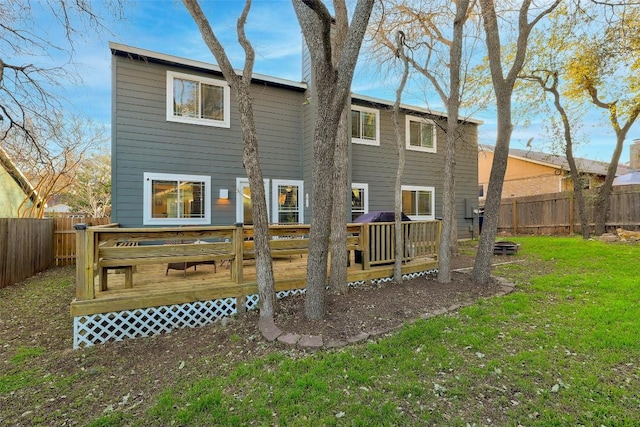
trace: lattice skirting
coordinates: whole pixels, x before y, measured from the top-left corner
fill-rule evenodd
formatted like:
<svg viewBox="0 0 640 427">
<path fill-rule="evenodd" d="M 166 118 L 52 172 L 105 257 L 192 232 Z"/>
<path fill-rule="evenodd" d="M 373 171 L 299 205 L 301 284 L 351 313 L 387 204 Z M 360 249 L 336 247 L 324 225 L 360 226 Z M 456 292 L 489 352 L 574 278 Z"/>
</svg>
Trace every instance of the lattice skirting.
<svg viewBox="0 0 640 427">
<path fill-rule="evenodd" d="M 223 318 L 237 313 L 238 301 L 234 297 L 221 299 L 139 309 L 80 316 L 74 317 L 74 336 L 73 345 L 74 349 L 83 348 L 112 341 L 119 341 L 129 338 L 145 337 L 170 332 L 175 329 L 198 327 L 215 322 Z M 247 311 L 258 307 L 259 298 L 258 294 L 245 296 L 244 304 Z M 305 289 L 298 289 L 278 292 L 275 296 L 279 299 L 292 295 L 303 294 Z M 409 274 L 402 276 L 409 279 L 429 274 L 437 273 L 437 269 L 422 272 Z M 392 277 L 373 280 L 374 284 L 391 281 Z M 367 283 L 365 282 L 350 282 L 349 286 L 354 287 Z"/>
</svg>

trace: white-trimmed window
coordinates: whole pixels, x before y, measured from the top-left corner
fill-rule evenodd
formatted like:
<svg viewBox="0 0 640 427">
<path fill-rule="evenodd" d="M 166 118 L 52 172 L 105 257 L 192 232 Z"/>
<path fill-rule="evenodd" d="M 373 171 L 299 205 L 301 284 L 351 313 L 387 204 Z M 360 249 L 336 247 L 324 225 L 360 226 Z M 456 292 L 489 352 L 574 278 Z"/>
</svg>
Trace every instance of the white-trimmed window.
<svg viewBox="0 0 640 427">
<path fill-rule="evenodd" d="M 230 90 L 228 85 L 225 81 L 169 71 L 167 71 L 167 120 L 170 121 L 230 128 Z"/>
<path fill-rule="evenodd" d="M 379 110 L 353 105 L 351 107 L 352 133 L 352 143 L 380 146 L 379 127 Z"/>
<path fill-rule="evenodd" d="M 151 173 L 144 173 L 143 225 L 209 225 L 211 221 L 211 176 L 205 176 Z"/>
<path fill-rule="evenodd" d="M 436 217 L 434 213 L 435 207 L 435 191 L 434 187 L 413 186 L 403 186 L 401 187 L 402 193 L 402 211 L 413 220 L 432 220 Z"/>
<path fill-rule="evenodd" d="M 437 152 L 436 129 L 435 121 L 419 117 L 411 116 L 406 116 L 406 148 L 409 150 L 413 150 L 433 153 Z"/>
<path fill-rule="evenodd" d="M 253 211 L 251 193 L 248 178 L 236 178 L 236 222 L 242 223 L 246 225 L 253 225 Z M 264 179 L 265 196 L 265 200 L 267 208 L 267 213 L 270 217 L 268 196 L 269 192 L 269 179 Z"/>
<path fill-rule="evenodd" d="M 272 221 L 279 223 L 303 223 L 303 206 L 302 202 L 304 193 L 303 186 L 303 181 L 299 180 L 278 180 L 274 179 L 272 182 L 272 198 L 273 212 Z"/>
<path fill-rule="evenodd" d="M 351 221 L 368 212 L 368 184 L 364 183 L 352 183 L 351 200 Z"/>
</svg>

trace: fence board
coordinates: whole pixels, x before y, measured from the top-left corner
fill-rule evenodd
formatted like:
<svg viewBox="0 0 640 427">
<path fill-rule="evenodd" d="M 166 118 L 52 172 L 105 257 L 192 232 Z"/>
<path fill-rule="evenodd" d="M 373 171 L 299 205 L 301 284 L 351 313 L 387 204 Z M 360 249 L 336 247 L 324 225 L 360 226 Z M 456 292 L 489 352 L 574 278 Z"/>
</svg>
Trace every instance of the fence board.
<svg viewBox="0 0 640 427">
<path fill-rule="evenodd" d="M 110 223 L 110 218 L 92 218 L 70 217 L 56 217 L 54 220 L 54 256 L 55 266 L 62 266 L 75 265 L 76 261 L 76 239 L 74 225 L 84 223 L 90 226 L 105 225 Z"/>
<path fill-rule="evenodd" d="M 47 269 L 53 264 L 53 221 L 46 219 L 0 218 L 0 288 L 8 286 L 32 276 L 37 273 Z"/>
<path fill-rule="evenodd" d="M 499 214 L 498 232 L 511 233 L 546 235 L 567 235 L 581 232 L 578 209 L 577 204 L 572 200 L 573 192 L 563 192 L 550 194 L 503 199 L 500 207 Z M 606 226 L 608 231 L 613 231 L 618 227 L 631 230 L 640 229 L 640 185 L 614 187 L 610 197 Z M 585 196 L 590 228 L 594 229 L 594 204 L 595 194 L 594 190 L 585 191 Z"/>
</svg>

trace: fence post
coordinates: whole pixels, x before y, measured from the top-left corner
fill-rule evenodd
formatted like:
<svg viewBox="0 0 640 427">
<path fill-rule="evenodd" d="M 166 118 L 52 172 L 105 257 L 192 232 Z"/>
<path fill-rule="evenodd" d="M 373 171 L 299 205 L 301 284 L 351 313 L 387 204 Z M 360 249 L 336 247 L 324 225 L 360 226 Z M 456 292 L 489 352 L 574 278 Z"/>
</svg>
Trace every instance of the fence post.
<svg viewBox="0 0 640 427">
<path fill-rule="evenodd" d="M 73 225 L 76 232 L 76 298 L 79 300 L 89 300 L 95 298 L 95 293 L 91 276 L 88 271 L 92 268 L 89 264 L 88 255 L 89 247 L 87 233 L 87 226 L 83 223 Z"/>
<path fill-rule="evenodd" d="M 574 234 L 574 224 L 575 220 L 574 213 L 574 196 L 572 192 L 569 196 L 569 234 L 570 236 Z"/>
<path fill-rule="evenodd" d="M 243 259 L 244 255 L 243 250 L 244 236 L 243 223 L 235 223 L 236 228 L 234 234 L 234 249 L 235 257 L 233 265 L 232 274 L 233 278 L 235 279 L 236 283 L 241 284 L 243 281 Z"/>
<path fill-rule="evenodd" d="M 512 215 L 512 219 L 513 225 L 512 223 L 513 232 L 514 236 L 518 231 L 518 218 L 517 205 L 517 201 L 513 199 Z"/>
</svg>

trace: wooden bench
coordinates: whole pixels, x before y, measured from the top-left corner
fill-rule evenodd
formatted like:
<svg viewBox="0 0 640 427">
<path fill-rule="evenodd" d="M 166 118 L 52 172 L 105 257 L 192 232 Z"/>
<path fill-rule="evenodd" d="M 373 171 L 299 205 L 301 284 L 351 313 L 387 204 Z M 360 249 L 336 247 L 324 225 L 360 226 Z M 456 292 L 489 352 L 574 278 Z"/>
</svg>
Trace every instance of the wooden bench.
<svg viewBox="0 0 640 427">
<path fill-rule="evenodd" d="M 98 271 L 100 291 L 108 290 L 107 270 L 115 268 L 123 269 L 125 273 L 125 288 L 133 288 L 133 267 L 139 265 L 161 264 L 168 263 L 202 263 L 220 261 L 228 259 L 234 260 L 233 244 L 229 242 L 205 242 L 198 244 L 167 244 L 133 245 L 105 244 L 98 246 L 96 267 Z"/>
<path fill-rule="evenodd" d="M 108 274 L 108 270 L 116 270 L 116 272 L 123 272 L 125 275 L 125 288 L 132 288 L 134 266 L 125 266 L 121 267 L 117 266 L 111 267 L 106 267 L 100 271 L 100 275 L 99 279 L 100 283 L 100 290 L 107 290 Z M 121 241 L 116 243 L 115 247 L 131 247 L 138 246 L 138 242 L 130 241 Z"/>
</svg>

